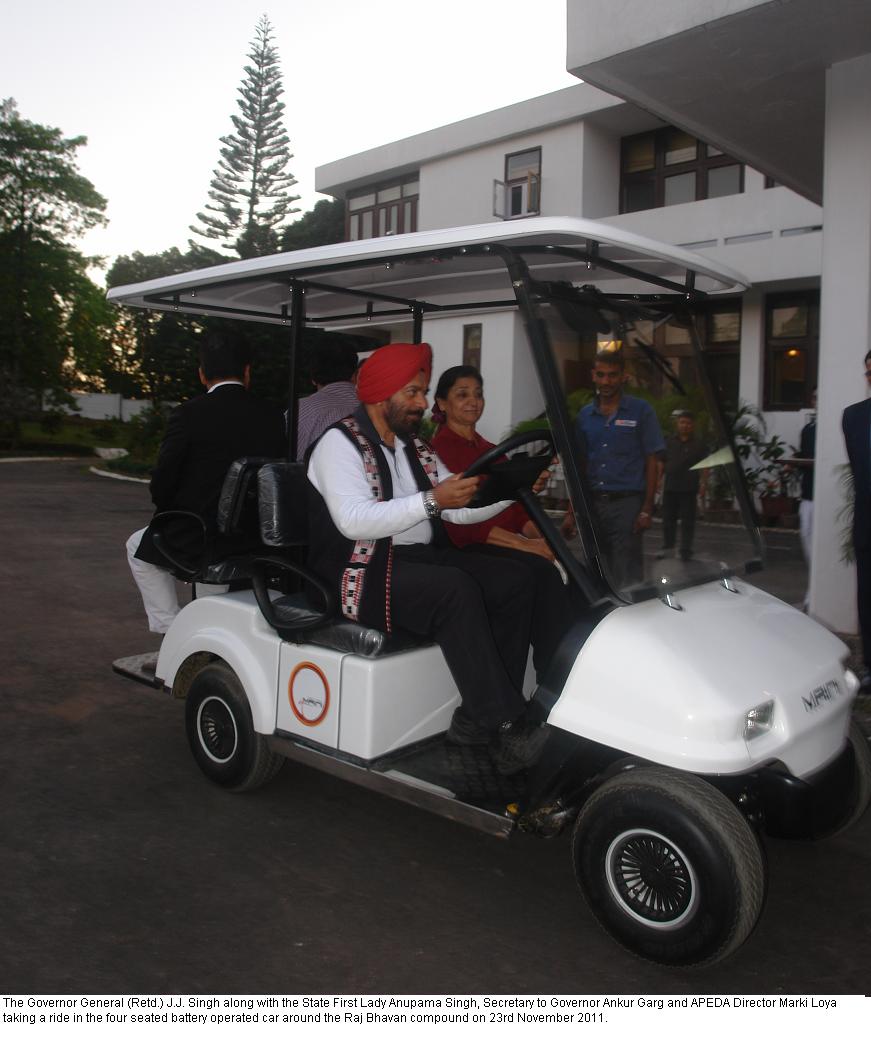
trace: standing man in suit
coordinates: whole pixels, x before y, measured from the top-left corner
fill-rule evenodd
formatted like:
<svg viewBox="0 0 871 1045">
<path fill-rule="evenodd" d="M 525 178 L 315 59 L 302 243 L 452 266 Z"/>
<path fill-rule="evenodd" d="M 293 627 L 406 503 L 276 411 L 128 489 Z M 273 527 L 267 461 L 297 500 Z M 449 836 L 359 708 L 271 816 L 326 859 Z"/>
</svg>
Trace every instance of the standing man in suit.
<svg viewBox="0 0 871 1045">
<path fill-rule="evenodd" d="M 857 603 L 865 669 L 861 681 L 861 693 L 871 692 L 871 399 L 866 399 L 845 408 L 842 423 L 848 457 L 854 483 L 853 541 L 857 571 Z M 864 357 L 866 381 L 871 385 L 871 350 Z"/>
<path fill-rule="evenodd" d="M 203 518 L 210 538 L 214 537 L 219 496 L 229 465 L 240 456 L 286 457 L 286 433 L 282 410 L 249 395 L 250 367 L 246 349 L 239 337 L 215 332 L 208 334 L 200 350 L 199 379 L 208 391 L 175 408 L 170 415 L 149 488 L 157 513 L 170 510 L 185 510 Z M 179 610 L 174 579 L 163 556 L 154 545 L 151 525 L 132 534 L 127 543 L 128 561 L 144 602 L 150 630 L 160 634 L 166 633 Z M 197 527 L 183 518 L 163 531 L 180 554 L 195 555 L 202 539 Z M 242 549 L 231 537 L 215 540 L 212 546 L 214 561 Z"/>
</svg>

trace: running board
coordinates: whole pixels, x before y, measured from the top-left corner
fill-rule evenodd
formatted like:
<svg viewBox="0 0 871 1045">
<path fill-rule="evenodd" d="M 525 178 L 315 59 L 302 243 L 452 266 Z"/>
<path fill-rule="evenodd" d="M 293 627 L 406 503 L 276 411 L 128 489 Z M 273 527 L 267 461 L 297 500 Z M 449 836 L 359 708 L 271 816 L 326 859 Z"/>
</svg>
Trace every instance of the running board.
<svg viewBox="0 0 871 1045">
<path fill-rule="evenodd" d="M 282 736 L 272 736 L 267 739 L 271 749 L 289 759 L 312 767 L 349 782 L 498 837 L 506 838 L 515 830 L 515 821 L 508 815 L 495 813 L 460 801 L 447 789 L 394 770 L 376 770 L 346 761 L 342 758 L 302 745 Z"/>
<path fill-rule="evenodd" d="M 113 662 L 112 667 L 113 671 L 127 678 L 155 689 L 163 689 L 163 680 L 155 677 L 153 664 L 157 662 L 158 651 L 121 658 Z"/>
</svg>

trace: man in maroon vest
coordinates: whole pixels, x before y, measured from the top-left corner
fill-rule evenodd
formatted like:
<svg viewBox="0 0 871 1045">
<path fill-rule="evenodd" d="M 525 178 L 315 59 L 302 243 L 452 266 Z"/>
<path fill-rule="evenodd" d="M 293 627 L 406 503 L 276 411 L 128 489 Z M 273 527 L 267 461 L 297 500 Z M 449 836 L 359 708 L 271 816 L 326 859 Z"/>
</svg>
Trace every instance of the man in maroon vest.
<svg viewBox="0 0 871 1045">
<path fill-rule="evenodd" d="M 309 566 L 336 586 L 344 616 L 387 632 L 397 628 L 432 639 L 441 647 L 462 699 L 448 731 L 448 741 L 465 746 L 492 745 L 498 770 L 508 775 L 534 764 L 546 740 L 547 729 L 527 719 L 521 687 L 528 655 L 533 583 L 527 566 L 512 563 L 510 571 L 499 559 L 455 548 L 445 537 L 441 519 L 460 524 L 479 522 L 505 509 L 507 501 L 479 509 L 468 508 L 479 482 L 453 475 L 417 434 L 426 406 L 432 354 L 428 345 L 395 344 L 378 349 L 360 368 L 357 385 L 361 408 L 326 431 L 312 452 L 307 475 L 313 487 Z"/>
</svg>

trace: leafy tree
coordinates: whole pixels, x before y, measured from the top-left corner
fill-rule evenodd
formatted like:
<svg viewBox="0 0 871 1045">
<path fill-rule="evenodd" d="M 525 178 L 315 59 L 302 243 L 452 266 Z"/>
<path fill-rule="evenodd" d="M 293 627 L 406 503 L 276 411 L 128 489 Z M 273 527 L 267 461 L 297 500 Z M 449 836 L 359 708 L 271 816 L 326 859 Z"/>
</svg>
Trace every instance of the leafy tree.
<svg viewBox="0 0 871 1045">
<path fill-rule="evenodd" d="M 190 227 L 197 236 L 216 242 L 225 250 L 234 250 L 243 258 L 273 253 L 278 249 L 280 229 L 297 209 L 291 206 L 298 197 L 289 193 L 296 181 L 288 169 L 290 160 L 289 139 L 284 129 L 284 103 L 280 100 L 283 90 L 277 50 L 272 43 L 272 28 L 265 14 L 258 23 L 248 56 L 252 64 L 245 66 L 245 76 L 239 89 L 239 114 L 231 117 L 235 131 L 220 140 L 223 145 L 208 195 L 211 201 L 197 216 L 200 225 Z"/>
<path fill-rule="evenodd" d="M 114 310 L 112 374 L 106 383 L 110 390 L 148 397 L 158 402 L 184 399 L 197 392 L 197 347 L 204 325 L 193 317 L 149 310 L 120 307 Z M 107 274 L 108 287 L 137 283 L 195 269 L 209 263 L 208 252 L 194 251 L 184 254 L 175 247 L 159 254 L 147 255 L 138 252 L 117 258 Z"/>
<path fill-rule="evenodd" d="M 59 130 L 22 119 L 12 98 L 0 103 L 0 410 L 14 442 L 22 415 L 47 391 L 60 391 L 76 373 L 74 354 L 78 348 L 94 349 L 93 338 L 80 328 L 81 300 L 92 300 L 96 289 L 85 274 L 90 261 L 69 244 L 86 230 L 104 222 L 105 200 L 76 169 L 76 151 L 87 142 L 84 137 L 64 138 Z"/>
<path fill-rule="evenodd" d="M 316 203 L 313 209 L 285 228 L 281 242 L 281 250 L 289 251 L 340 242 L 345 239 L 345 206 L 343 200 L 330 200 L 322 199 Z"/>
</svg>

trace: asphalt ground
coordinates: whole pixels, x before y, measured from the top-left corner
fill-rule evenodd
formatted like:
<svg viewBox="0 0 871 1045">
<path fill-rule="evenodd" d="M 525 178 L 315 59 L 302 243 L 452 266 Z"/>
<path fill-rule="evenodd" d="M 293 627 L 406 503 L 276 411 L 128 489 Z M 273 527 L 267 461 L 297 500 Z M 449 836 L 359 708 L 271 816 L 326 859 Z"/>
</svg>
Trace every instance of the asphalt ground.
<svg viewBox="0 0 871 1045">
<path fill-rule="evenodd" d="M 124 541 L 150 514 L 146 487 L 97 478 L 81 463 L 0 464 L 0 658 L 2 662 L 0 793 L 0 989 L 5 993 L 562 993 L 871 993 L 871 813 L 847 836 L 822 843 L 767 842 L 770 888 L 758 929 L 736 954 L 709 970 L 670 970 L 638 961 L 604 936 L 573 883 L 568 834 L 549 841 L 519 834 L 504 842 L 299 766 L 287 765 L 273 782 L 251 795 L 229 795 L 208 782 L 196 768 L 185 741 L 182 704 L 113 674 L 111 661 L 153 647 L 124 558 Z M 803 583 L 795 535 L 776 535 L 784 558 L 758 580 L 800 599 Z"/>
</svg>

